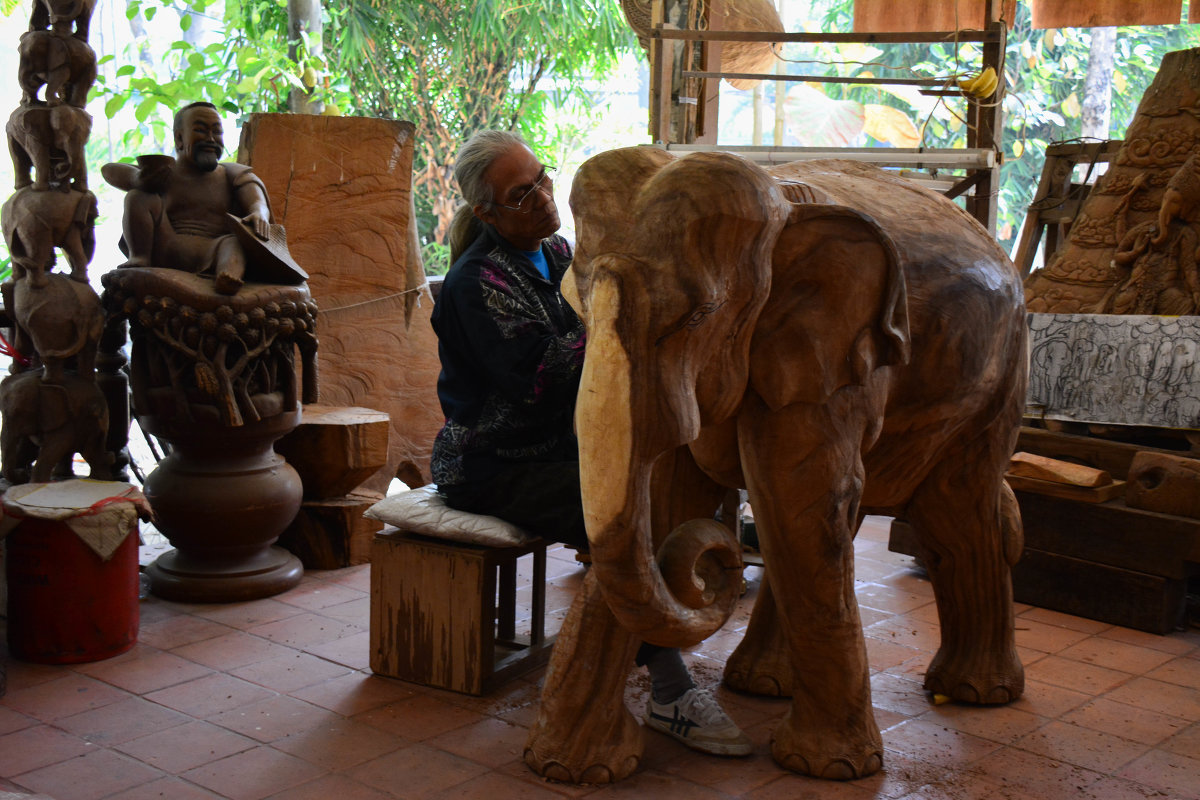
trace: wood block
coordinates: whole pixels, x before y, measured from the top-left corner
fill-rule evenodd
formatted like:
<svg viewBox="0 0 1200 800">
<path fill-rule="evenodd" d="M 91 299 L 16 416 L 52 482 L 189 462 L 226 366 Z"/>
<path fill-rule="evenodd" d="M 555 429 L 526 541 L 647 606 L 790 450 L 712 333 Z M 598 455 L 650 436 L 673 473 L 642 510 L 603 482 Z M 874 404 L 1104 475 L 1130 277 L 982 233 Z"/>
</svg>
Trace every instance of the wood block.
<svg viewBox="0 0 1200 800">
<path fill-rule="evenodd" d="M 1130 469 L 1130 477 L 1126 500 L 1128 506 L 1162 513 L 1200 519 L 1200 460 L 1179 456 L 1148 452 L 1142 452 L 1135 456 Z"/>
<path fill-rule="evenodd" d="M 370 118 L 282 114 L 251 114 L 243 126 L 238 160 L 251 166 L 268 188 L 275 220 L 285 226 L 291 255 L 311 275 L 307 285 L 318 305 L 320 391 L 323 404 L 375 408 L 389 415 L 391 428 L 387 464 L 366 482 L 367 489 L 385 492 L 392 478 L 399 477 L 412 487 L 428 484 L 433 440 L 445 420 L 435 393 L 440 364 L 430 318 L 432 304 L 418 252 L 411 187 L 414 127 L 408 122 Z"/>
<path fill-rule="evenodd" d="M 306 569 L 336 569 L 369 562 L 372 539 L 383 527 L 383 523 L 362 517 L 367 508 L 382 499 L 382 494 L 361 490 L 339 498 L 303 501 L 297 516 L 279 538 L 277 544 L 297 556 Z"/>
<path fill-rule="evenodd" d="M 1105 471 L 1082 465 L 1025 452 L 1017 452 L 1012 456 L 1007 472 L 1008 476 L 1016 476 L 1084 487 L 1098 487 L 1112 484 L 1112 476 Z"/>
<path fill-rule="evenodd" d="M 275 448 L 300 474 L 306 499 L 340 498 L 355 489 L 386 465 L 388 459 L 389 419 L 385 412 L 359 407 L 340 407 L 314 404 L 304 406 L 300 425 L 275 443 Z"/>
<path fill-rule="evenodd" d="M 1171 632 L 1182 621 L 1186 606 L 1187 578 L 1173 578 L 1154 575 L 1054 553 L 1026 546 L 1019 562 L 1011 569 L 1015 601 L 1087 618 L 1160 634 Z M 922 559 L 922 549 L 910 523 L 894 519 L 889 536 L 889 550 Z"/>
<path fill-rule="evenodd" d="M 1160 634 L 1172 632 L 1183 622 L 1186 606 L 1186 580 L 1161 577 L 1026 548 L 1021 560 L 1013 570 L 1014 599 L 1021 602 L 1112 624 Z"/>
<path fill-rule="evenodd" d="M 1012 489 L 1046 495 L 1088 503 L 1103 503 L 1120 496 L 1125 492 L 1126 481 L 1111 481 L 1107 484 L 1095 487 L 1075 485 L 1008 473 L 1006 479 Z"/>
<path fill-rule="evenodd" d="M 1017 447 L 1022 451 L 1083 464 L 1109 472 L 1114 479 L 1126 479 L 1134 457 L 1140 452 L 1154 452 L 1178 455 L 1170 450 L 1153 448 L 1089 436 L 1084 436 L 1024 426 L 1020 430 Z"/>
<path fill-rule="evenodd" d="M 475 546 L 414 535 L 389 527 L 374 537 L 372 549 L 370 629 L 370 665 L 374 673 L 473 695 L 485 694 L 512 677 L 546 664 L 553 640 L 544 637 L 545 585 L 545 544 L 540 542 L 526 547 L 495 548 Z M 515 559 L 530 554 L 534 559 L 531 635 L 526 641 L 515 638 Z"/>
</svg>

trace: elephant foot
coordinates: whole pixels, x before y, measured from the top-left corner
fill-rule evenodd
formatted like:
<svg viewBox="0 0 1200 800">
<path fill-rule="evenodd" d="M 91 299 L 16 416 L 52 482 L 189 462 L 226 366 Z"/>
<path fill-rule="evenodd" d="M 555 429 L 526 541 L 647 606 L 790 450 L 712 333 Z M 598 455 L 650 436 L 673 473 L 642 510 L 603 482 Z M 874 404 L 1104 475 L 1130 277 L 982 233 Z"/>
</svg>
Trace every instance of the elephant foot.
<svg viewBox="0 0 1200 800">
<path fill-rule="evenodd" d="M 883 748 L 881 736 L 875 728 L 861 732 L 820 730 L 800 731 L 795 730 L 790 712 L 772 736 L 771 746 L 773 758 L 781 766 L 796 773 L 820 779 L 845 781 L 867 777 L 879 771 L 883 763 Z"/>
<path fill-rule="evenodd" d="M 539 719 L 531 732 L 524 751 L 525 764 L 533 771 L 544 778 L 565 783 L 596 785 L 613 783 L 629 776 L 637 769 L 641 759 L 643 744 L 641 727 L 627 710 L 622 709 L 620 722 L 606 735 L 602 729 L 573 730 L 571 738 L 563 738 L 554 725 Z"/>
<path fill-rule="evenodd" d="M 1018 699 L 1024 691 L 1024 670 L 1014 651 L 1006 656 L 997 656 L 995 664 L 982 663 L 978 652 L 961 658 L 955 658 L 942 649 L 937 653 L 927 671 L 924 686 L 926 691 L 947 696 L 956 701 L 979 705 L 1003 705 Z"/>
<path fill-rule="evenodd" d="M 793 671 L 786 656 L 773 657 L 769 654 L 751 654 L 739 646 L 727 661 L 723 676 L 723 683 L 729 688 L 749 694 L 772 697 L 790 697 L 792 693 L 792 685 Z"/>
<path fill-rule="evenodd" d="M 224 273 L 219 273 L 215 276 L 214 287 L 218 293 L 226 295 L 232 295 L 236 294 L 243 284 L 243 280 L 230 274 Z"/>
</svg>

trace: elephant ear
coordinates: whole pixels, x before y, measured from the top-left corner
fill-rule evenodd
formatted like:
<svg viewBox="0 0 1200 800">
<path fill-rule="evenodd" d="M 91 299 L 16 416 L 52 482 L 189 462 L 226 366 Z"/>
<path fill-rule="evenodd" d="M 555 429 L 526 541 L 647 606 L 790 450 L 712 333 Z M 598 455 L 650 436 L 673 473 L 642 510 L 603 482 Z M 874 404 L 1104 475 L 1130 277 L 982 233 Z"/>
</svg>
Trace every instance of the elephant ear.
<svg viewBox="0 0 1200 800">
<path fill-rule="evenodd" d="M 777 242 L 773 257 L 774 270 L 770 296 L 760 316 L 750 348 L 750 384 L 772 410 L 796 403 L 821 403 L 843 386 L 864 384 L 874 369 L 908 363 L 911 350 L 906 284 L 900 256 L 894 243 L 871 217 L 847 207 L 822 204 L 796 204 Z"/>
</svg>

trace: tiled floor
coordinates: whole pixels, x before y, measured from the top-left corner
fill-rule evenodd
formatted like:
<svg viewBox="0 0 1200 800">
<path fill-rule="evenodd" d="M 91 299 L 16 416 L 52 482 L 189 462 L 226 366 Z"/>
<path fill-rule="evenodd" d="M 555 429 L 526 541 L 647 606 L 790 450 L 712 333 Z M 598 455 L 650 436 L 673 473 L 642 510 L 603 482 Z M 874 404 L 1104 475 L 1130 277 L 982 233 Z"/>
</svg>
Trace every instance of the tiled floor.
<svg viewBox="0 0 1200 800">
<path fill-rule="evenodd" d="M 873 673 L 873 698 L 886 749 L 885 770 L 870 778 L 841 785 L 785 774 L 768 756 L 769 736 L 787 703 L 717 691 L 729 711 L 751 736 L 757 748 L 749 759 L 723 759 L 695 754 L 658 734 L 647 733 L 644 761 L 634 776 L 613 787 L 576 787 L 544 782 L 526 769 L 521 759 L 526 732 L 536 713 L 540 673 L 510 683 L 490 697 L 473 698 L 373 676 L 368 667 L 369 566 L 308 574 L 298 588 L 275 598 L 237 605 L 185 606 L 151 598 L 143 602 L 140 642 L 128 655 L 73 667 L 38 666 L 8 660 L 8 694 L 0 700 L 0 792 L 39 792 L 58 800 L 224 797 L 353 800 L 360 798 L 547 798 L 566 797 L 807 799 L 906 798 L 969 800 L 976 798 L 1200 798 L 1200 630 L 1161 637 L 1019 605 L 1016 634 L 1028 677 L 1025 697 L 1007 707 L 933 706 L 920 684 L 938 637 L 931 589 L 909 558 L 887 552 L 885 520 L 869 519 L 858 539 L 858 591 Z M 746 621 L 760 571 L 748 568 L 749 592 L 729 626 L 687 657 L 700 684 L 714 687 Z M 569 551 L 551 550 L 549 604 L 556 627 L 584 573 Z M 646 696 L 646 678 L 632 677 L 627 700 L 639 713 Z"/>
</svg>

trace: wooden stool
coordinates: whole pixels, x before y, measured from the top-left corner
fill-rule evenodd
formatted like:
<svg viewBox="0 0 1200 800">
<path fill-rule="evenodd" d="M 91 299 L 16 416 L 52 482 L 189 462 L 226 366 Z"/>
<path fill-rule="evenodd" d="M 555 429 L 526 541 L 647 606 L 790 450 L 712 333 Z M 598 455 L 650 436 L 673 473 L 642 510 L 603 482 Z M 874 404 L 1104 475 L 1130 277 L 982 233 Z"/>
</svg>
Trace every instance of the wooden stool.
<svg viewBox="0 0 1200 800">
<path fill-rule="evenodd" d="M 426 685 L 474 695 L 486 694 L 510 679 L 547 663 L 554 637 L 545 637 L 546 544 L 539 540 L 521 546 L 499 547 L 455 542 L 412 533 L 388 526 L 373 539 L 371 556 L 370 665 L 375 673 Z M 528 555 L 533 557 L 531 636 L 516 637 L 516 559 Z"/>
</svg>

